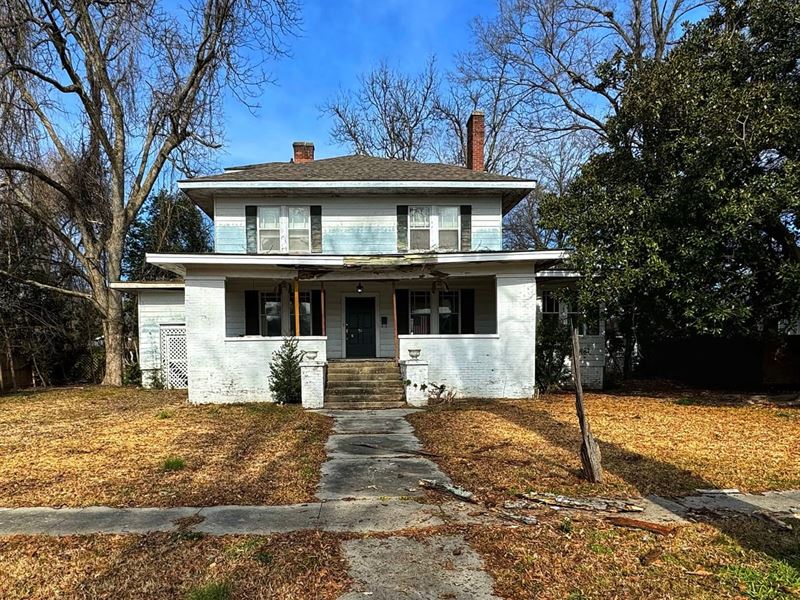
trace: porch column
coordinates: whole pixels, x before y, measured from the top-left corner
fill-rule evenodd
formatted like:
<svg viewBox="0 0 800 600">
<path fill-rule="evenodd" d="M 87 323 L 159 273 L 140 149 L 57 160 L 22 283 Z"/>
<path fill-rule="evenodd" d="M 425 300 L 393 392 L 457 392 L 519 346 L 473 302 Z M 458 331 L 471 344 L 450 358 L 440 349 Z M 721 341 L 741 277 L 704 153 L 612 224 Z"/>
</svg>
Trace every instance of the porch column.
<svg viewBox="0 0 800 600">
<path fill-rule="evenodd" d="M 310 409 L 315 409 L 322 408 L 324 404 L 325 374 L 325 368 L 326 364 L 324 361 L 316 360 L 316 352 L 313 352 L 314 360 L 310 359 L 305 356 L 301 362 L 301 401 L 303 408 Z"/>
<path fill-rule="evenodd" d="M 393 335 L 394 349 L 395 363 L 400 362 L 399 347 L 398 322 L 396 287 L 396 282 L 392 280 L 392 305 Z"/>
<path fill-rule="evenodd" d="M 405 360 L 401 363 L 402 375 L 405 386 L 405 393 L 406 401 L 410 406 L 419 407 L 428 406 L 429 368 L 428 361 L 417 358 Z"/>
<path fill-rule="evenodd" d="M 294 281 L 294 312 L 295 334 L 296 337 L 300 337 L 301 334 L 300 329 L 300 309 L 299 286 L 299 278 L 295 276 Z"/>
</svg>

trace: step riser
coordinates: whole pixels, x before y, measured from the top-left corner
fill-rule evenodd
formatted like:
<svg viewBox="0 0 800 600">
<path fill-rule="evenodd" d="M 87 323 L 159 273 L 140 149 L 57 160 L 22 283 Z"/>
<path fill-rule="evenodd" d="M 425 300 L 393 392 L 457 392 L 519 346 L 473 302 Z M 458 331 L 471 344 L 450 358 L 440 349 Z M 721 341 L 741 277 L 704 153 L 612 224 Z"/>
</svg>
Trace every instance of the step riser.
<svg viewBox="0 0 800 600">
<path fill-rule="evenodd" d="M 327 371 L 329 374 L 346 375 L 379 375 L 377 376 L 388 375 L 399 376 L 399 369 L 362 369 L 358 368 L 336 369 L 332 369 L 329 367 Z"/>
<path fill-rule="evenodd" d="M 407 407 L 406 402 L 360 402 L 356 403 L 346 402 L 328 402 L 326 401 L 324 405 L 325 409 L 344 410 L 387 409 L 398 408 L 403 408 Z"/>
<path fill-rule="evenodd" d="M 325 401 L 352 402 L 379 401 L 404 402 L 404 397 L 399 394 L 326 394 Z"/>
<path fill-rule="evenodd" d="M 332 391 L 334 390 L 339 391 L 352 390 L 357 392 L 364 391 L 390 391 L 403 392 L 404 388 L 399 381 L 387 382 L 378 382 L 370 384 L 363 382 L 332 382 L 328 381 L 327 389 Z"/>
<path fill-rule="evenodd" d="M 377 382 L 400 381 L 400 376 L 398 373 L 376 374 L 341 373 L 330 373 L 326 374 L 329 381 L 362 381 Z"/>
</svg>

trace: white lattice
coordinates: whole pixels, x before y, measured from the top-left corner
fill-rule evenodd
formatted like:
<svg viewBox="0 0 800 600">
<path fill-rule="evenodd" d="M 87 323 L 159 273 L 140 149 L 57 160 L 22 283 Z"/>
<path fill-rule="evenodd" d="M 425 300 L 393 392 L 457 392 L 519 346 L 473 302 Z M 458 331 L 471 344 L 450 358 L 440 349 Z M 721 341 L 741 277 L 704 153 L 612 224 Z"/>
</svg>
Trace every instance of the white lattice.
<svg viewBox="0 0 800 600">
<path fill-rule="evenodd" d="M 187 346 L 186 341 L 185 326 L 162 326 L 160 330 L 161 340 L 162 375 L 165 386 L 174 389 L 188 388 Z"/>
</svg>

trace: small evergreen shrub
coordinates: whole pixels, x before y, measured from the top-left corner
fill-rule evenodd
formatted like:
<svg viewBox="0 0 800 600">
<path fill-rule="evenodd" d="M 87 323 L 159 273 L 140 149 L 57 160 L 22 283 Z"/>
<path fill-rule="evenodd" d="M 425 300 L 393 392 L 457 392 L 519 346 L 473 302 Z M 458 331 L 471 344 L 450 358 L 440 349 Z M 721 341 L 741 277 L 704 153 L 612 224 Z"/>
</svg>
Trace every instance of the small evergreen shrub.
<svg viewBox="0 0 800 600">
<path fill-rule="evenodd" d="M 186 462 L 182 457 L 172 456 L 165 459 L 162 464 L 162 471 L 167 472 L 182 470 L 186 466 Z"/>
<path fill-rule="evenodd" d="M 301 375 L 300 364 L 303 353 L 298 350 L 298 341 L 294 338 L 286 338 L 279 350 L 273 353 L 270 370 L 269 387 L 276 402 L 281 404 L 301 402 Z"/>
</svg>

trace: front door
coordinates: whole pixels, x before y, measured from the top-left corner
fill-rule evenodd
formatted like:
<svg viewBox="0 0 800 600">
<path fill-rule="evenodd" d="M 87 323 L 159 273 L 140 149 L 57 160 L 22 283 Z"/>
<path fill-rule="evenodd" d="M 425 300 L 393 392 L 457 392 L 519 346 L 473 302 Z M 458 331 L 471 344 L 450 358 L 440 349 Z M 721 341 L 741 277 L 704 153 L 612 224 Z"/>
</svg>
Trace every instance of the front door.
<svg viewBox="0 0 800 600">
<path fill-rule="evenodd" d="M 346 358 L 376 358 L 375 329 L 375 297 L 346 297 L 345 302 L 345 320 Z"/>
</svg>

